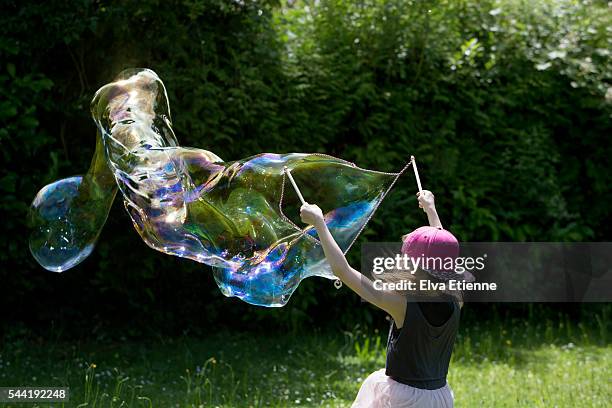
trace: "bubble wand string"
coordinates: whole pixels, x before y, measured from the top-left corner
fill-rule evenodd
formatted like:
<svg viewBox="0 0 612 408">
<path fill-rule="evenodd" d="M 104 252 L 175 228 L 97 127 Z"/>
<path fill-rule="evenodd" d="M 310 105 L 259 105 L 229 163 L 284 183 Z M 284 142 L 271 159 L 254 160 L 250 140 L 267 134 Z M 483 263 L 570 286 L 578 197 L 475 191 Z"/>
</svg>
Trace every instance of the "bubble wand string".
<svg viewBox="0 0 612 408">
<path fill-rule="evenodd" d="M 286 166 L 285 166 L 283 170 L 289 179 L 292 185 L 302 204 L 303 205 L 307 204 L 302 195 L 291 173 L 290 169 Z M 334 285 L 336 289 L 340 289 L 342 286 L 342 282 L 339 278 L 334 281 Z"/>
<path fill-rule="evenodd" d="M 413 169 L 415 176 L 419 192 L 420 194 L 422 191 L 422 187 L 418 171 L 415 158 L 414 156 L 411 156 L 411 160 Z"/>
</svg>

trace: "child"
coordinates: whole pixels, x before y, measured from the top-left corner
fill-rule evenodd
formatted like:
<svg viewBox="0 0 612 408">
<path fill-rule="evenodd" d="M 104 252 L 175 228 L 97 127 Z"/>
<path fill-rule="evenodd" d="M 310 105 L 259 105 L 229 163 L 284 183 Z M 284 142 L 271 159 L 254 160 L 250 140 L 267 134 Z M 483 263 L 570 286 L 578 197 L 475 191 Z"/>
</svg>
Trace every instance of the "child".
<svg viewBox="0 0 612 408">
<path fill-rule="evenodd" d="M 390 407 L 394 408 L 411 407 L 453 407 L 454 396 L 446 380 L 451 354 L 459 324 L 460 304 L 457 298 L 444 293 L 437 293 L 426 302 L 416 302 L 404 293 L 386 290 L 376 290 L 371 280 L 351 267 L 326 226 L 321 209 L 317 205 L 304 204 L 301 209 L 301 220 L 315 227 L 333 273 L 349 287 L 364 299 L 387 312 L 393 318 L 388 340 L 386 368 L 373 373 L 363 382 L 352 408 L 373 407 Z M 427 215 L 430 227 L 422 227 L 403 237 L 402 253 L 412 257 L 457 257 L 459 248 L 456 238 L 449 232 L 443 229 L 435 208 L 434 196 L 430 191 L 424 190 L 417 194 L 419 205 Z M 460 275 L 451 270 L 427 270 L 420 268 L 413 274 L 407 273 L 415 279 L 427 279 L 437 282 L 453 279 L 465 279 L 469 277 Z"/>
</svg>

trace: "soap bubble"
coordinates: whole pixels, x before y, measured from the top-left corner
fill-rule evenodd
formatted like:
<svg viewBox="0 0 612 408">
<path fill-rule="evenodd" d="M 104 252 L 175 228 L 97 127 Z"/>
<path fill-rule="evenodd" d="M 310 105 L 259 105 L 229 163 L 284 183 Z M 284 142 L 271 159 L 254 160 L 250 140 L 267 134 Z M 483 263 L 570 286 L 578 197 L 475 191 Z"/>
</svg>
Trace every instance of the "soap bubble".
<svg viewBox="0 0 612 408">
<path fill-rule="evenodd" d="M 237 297 L 251 304 L 280 307 L 285 304 L 302 279 L 312 276 L 334 279 L 314 229 L 299 226 L 299 201 L 284 172 L 285 167 L 289 168 L 305 199 L 320 206 L 324 211 L 326 223 L 341 249 L 347 252 L 400 174 L 378 172 L 360 168 L 351 163 L 328 155 L 295 153 L 285 154 L 266 153 L 227 163 L 210 151 L 180 146 L 173 132 L 165 87 L 156 74 L 149 69 L 125 70 L 115 81 L 100 88 L 92 100 L 91 111 L 98 130 L 95 157 L 87 174 L 58 181 L 43 188 L 32 202 L 30 214 L 31 227 L 30 248 L 35 259 L 48 270 L 61 272 L 78 264 L 91 253 L 118 190 L 135 228 L 147 245 L 161 252 L 193 260 L 213 267 L 214 278 L 223 294 Z"/>
</svg>

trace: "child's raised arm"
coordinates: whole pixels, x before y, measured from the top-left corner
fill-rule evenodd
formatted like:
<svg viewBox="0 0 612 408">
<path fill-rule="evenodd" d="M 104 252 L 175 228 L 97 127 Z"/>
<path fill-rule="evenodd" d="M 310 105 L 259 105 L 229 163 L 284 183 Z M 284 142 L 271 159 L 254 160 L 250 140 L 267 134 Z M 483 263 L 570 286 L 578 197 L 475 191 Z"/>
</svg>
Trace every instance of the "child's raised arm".
<svg viewBox="0 0 612 408">
<path fill-rule="evenodd" d="M 389 313 L 396 323 L 401 326 L 403 322 L 406 308 L 406 301 L 405 297 L 396 292 L 384 290 L 376 290 L 371 280 L 354 269 L 349 265 L 342 251 L 333 238 L 324 220 L 322 212 L 318 206 L 309 204 L 304 204 L 301 208 L 301 216 L 302 222 L 315 226 L 327 260 L 331 267 L 333 273 L 346 285 L 364 299 Z"/>
<path fill-rule="evenodd" d="M 431 191 L 427 190 L 421 190 L 423 191 L 416 193 L 419 204 L 419 207 L 422 208 L 427 215 L 430 226 L 435 227 L 442 228 L 442 224 L 437 213 L 435 206 L 435 196 Z"/>
</svg>

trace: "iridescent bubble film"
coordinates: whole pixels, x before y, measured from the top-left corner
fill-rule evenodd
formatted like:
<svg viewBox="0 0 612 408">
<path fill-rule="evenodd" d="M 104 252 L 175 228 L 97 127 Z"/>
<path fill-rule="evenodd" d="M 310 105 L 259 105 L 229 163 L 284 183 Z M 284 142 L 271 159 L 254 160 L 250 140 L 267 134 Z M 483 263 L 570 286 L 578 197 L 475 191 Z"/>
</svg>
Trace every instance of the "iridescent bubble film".
<svg viewBox="0 0 612 408">
<path fill-rule="evenodd" d="M 190 259 L 213 267 L 215 280 L 223 293 L 256 305 L 283 306 L 303 279 L 312 275 L 334 279 L 313 227 L 300 227 L 298 198 L 284 172 L 287 165 L 307 201 L 319 205 L 323 210 L 328 227 L 341 248 L 346 252 L 358 236 L 400 173 L 385 173 L 362 169 L 349 162 L 322 154 L 262 154 L 227 163 L 210 151 L 179 146 L 172 129 L 166 90 L 158 76 L 149 69 L 133 69 L 122 72 L 117 79 L 97 90 L 91 105 L 92 115 L 98 129 L 95 155 L 86 175 L 67 178 L 44 187 L 34 199 L 30 213 L 31 232 L 30 249 L 36 260 L 49 271 L 61 272 L 78 264 L 92 252 L 116 194 L 120 192 L 135 229 L 149 246 L 161 252 Z"/>
</svg>

